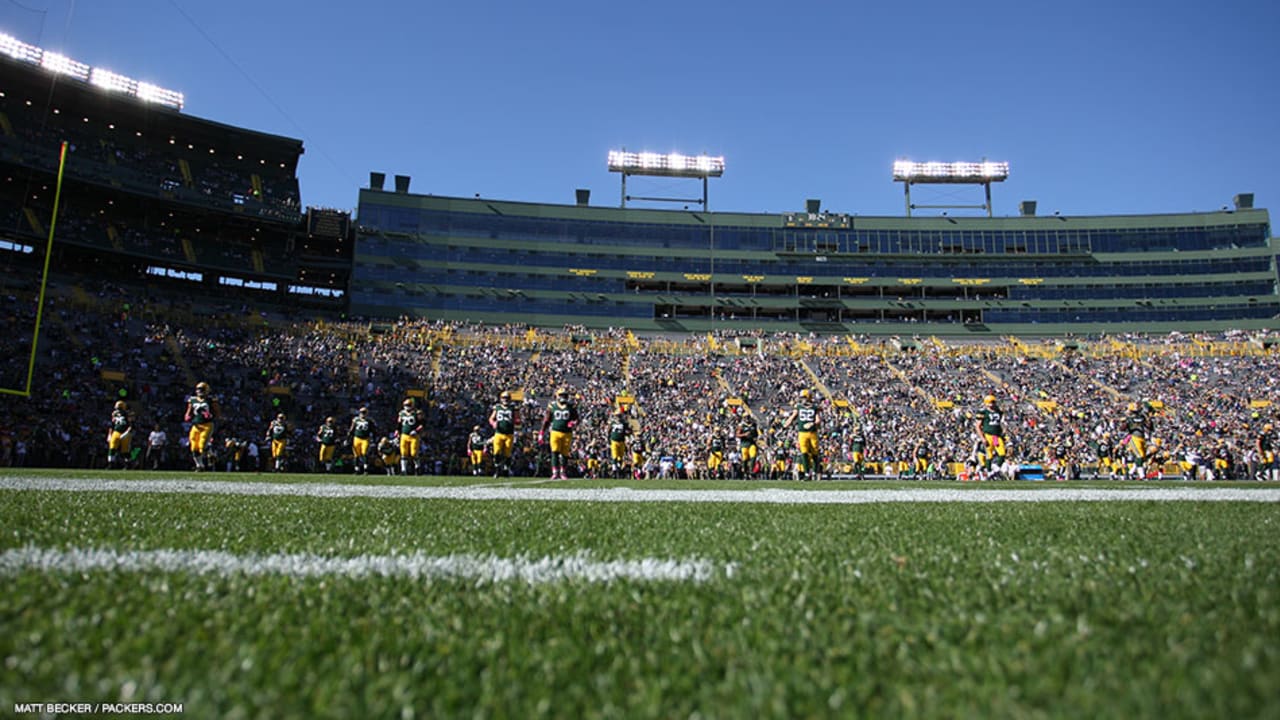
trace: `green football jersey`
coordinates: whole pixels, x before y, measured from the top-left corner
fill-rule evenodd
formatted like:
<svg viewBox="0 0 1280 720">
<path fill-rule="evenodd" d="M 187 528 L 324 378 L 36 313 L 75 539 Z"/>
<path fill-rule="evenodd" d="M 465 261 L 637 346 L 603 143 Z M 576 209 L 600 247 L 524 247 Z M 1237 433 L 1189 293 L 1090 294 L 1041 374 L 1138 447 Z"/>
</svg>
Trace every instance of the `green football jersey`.
<svg viewBox="0 0 1280 720">
<path fill-rule="evenodd" d="M 494 429 L 496 433 L 507 435 L 514 435 L 515 425 L 515 410 L 510 406 L 500 403 L 493 407 L 492 413 L 495 423 Z"/>
<path fill-rule="evenodd" d="M 354 437 L 362 439 L 368 439 L 372 436 L 373 430 L 373 423 L 369 418 L 362 416 L 358 416 L 352 421 L 351 433 Z"/>
<path fill-rule="evenodd" d="M 984 408 L 978 412 L 980 416 L 981 429 L 984 434 L 999 436 L 1003 434 L 1003 413 L 999 409 L 991 408 Z"/>
<path fill-rule="evenodd" d="M 815 432 L 817 425 L 818 409 L 812 405 L 804 404 L 806 405 L 798 405 L 796 409 L 796 419 L 798 430 L 802 432 Z"/>
<path fill-rule="evenodd" d="M 337 433 L 335 428 L 327 424 L 320 426 L 317 432 L 317 438 L 321 445 L 333 445 L 336 441 Z"/>
<path fill-rule="evenodd" d="M 609 440 L 613 442 L 624 442 L 631 431 L 625 419 L 618 416 L 612 416 L 609 422 L 608 431 Z"/>
<path fill-rule="evenodd" d="M 548 407 L 548 413 L 551 420 L 550 427 L 553 431 L 565 433 L 573 431 L 570 423 L 576 422 L 578 415 L 576 408 L 570 403 L 561 403 L 557 401 L 552 403 Z"/>
</svg>

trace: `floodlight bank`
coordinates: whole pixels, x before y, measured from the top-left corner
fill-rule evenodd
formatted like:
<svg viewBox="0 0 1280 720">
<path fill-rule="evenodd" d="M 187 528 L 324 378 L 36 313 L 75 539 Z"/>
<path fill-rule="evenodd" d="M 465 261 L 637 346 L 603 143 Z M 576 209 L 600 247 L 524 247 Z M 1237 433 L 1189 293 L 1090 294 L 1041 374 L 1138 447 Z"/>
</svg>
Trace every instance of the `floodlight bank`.
<svg viewBox="0 0 1280 720">
<path fill-rule="evenodd" d="M 166 479 L 158 480 L 70 479 L 22 477 L 0 477 L 0 490 L 21 490 L 262 496 L 497 501 L 590 502 L 646 502 L 816 504 L 1070 502 L 1280 502 L 1280 488 L 1227 488 L 1213 487 L 1105 489 L 1055 487 L 1031 487 L 1016 489 L 994 489 L 989 487 L 825 490 L 764 488 L 736 490 L 705 490 L 606 488 L 373 486 L 366 485 L 252 482 Z"/>
<path fill-rule="evenodd" d="M 430 556 L 420 553 L 401 555 L 363 555 L 352 557 L 327 557 L 310 554 L 237 555 L 221 551 L 168 549 L 121 551 L 110 549 L 80 549 L 60 550 L 25 547 L 0 553 L 0 576 L 10 576 L 24 571 L 57 572 L 159 572 L 225 576 L 238 575 L 276 575 L 300 578 L 329 577 L 365 578 L 374 577 L 402 577 L 418 580 L 465 580 L 483 584 L 510 583 L 543 584 L 568 581 L 607 583 L 616 581 L 681 582 L 700 583 L 734 574 L 735 564 L 718 565 L 701 559 L 649 559 L 598 561 L 583 553 L 563 557 L 513 558 L 467 555 Z"/>
</svg>

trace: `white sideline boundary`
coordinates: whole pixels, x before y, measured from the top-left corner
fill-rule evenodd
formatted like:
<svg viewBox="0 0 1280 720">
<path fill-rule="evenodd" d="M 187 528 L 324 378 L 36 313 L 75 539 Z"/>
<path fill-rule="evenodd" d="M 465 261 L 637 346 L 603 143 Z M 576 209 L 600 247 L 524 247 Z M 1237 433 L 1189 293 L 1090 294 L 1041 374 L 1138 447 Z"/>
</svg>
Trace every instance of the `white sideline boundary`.
<svg viewBox="0 0 1280 720">
<path fill-rule="evenodd" d="M 101 548 L 60 550 L 25 547 L 0 553 L 0 576 L 10 576 L 26 571 L 81 573 L 95 571 L 129 573 L 160 572 L 223 576 L 242 575 L 256 576 L 275 575 L 303 578 L 339 576 L 351 578 L 404 577 L 416 580 L 468 580 L 482 585 L 509 582 L 540 584 L 576 580 L 600 584 L 623 580 L 657 582 L 704 582 L 721 577 L 732 577 L 737 567 L 732 563 L 720 565 L 701 559 L 655 559 L 596 561 L 588 553 L 532 559 L 525 557 L 508 558 L 468 555 L 429 556 L 421 553 L 401 555 L 363 555 L 352 557 L 327 557 L 310 554 L 237 555 L 221 551 L 168 549 L 121 551 Z"/>
<path fill-rule="evenodd" d="M 101 492 L 164 494 L 209 494 L 213 495 L 446 500 L 633 503 L 654 502 L 681 503 L 750 503 L 800 505 L 841 505 L 891 503 L 1031 503 L 1054 502 L 1243 502 L 1280 503 L 1280 488 L 1218 488 L 1212 487 L 1099 489 L 1060 487 L 1028 488 L 1015 490 L 988 488 L 945 488 L 806 490 L 767 488 L 732 490 L 518 487 L 468 486 L 461 487 L 288 483 L 168 479 L 161 480 L 76 479 L 0 476 L 0 490 L 23 491 Z"/>
</svg>

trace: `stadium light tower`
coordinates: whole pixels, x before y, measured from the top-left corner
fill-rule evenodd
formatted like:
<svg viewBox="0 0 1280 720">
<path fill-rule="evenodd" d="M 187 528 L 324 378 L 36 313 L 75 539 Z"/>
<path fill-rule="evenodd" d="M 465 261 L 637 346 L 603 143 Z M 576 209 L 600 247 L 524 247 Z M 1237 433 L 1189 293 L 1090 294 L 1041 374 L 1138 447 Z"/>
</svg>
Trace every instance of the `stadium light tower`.
<svg viewBox="0 0 1280 720">
<path fill-rule="evenodd" d="M 708 178 L 723 176 L 725 162 L 723 156 L 712 156 L 702 155 L 690 156 L 677 153 L 663 154 L 648 152 L 628 152 L 624 150 L 608 152 L 608 170 L 621 173 L 621 207 L 625 208 L 629 199 L 662 202 L 696 202 L 701 204 L 704 211 L 708 210 Z M 626 191 L 627 178 L 632 175 L 698 179 L 702 179 L 702 195 L 700 199 L 629 196 Z"/>
<path fill-rule="evenodd" d="M 51 73 L 64 76 L 99 87 L 105 91 L 128 95 L 144 102 L 156 104 L 179 111 L 184 107 L 185 99 L 182 93 L 145 82 L 138 81 L 102 68 L 90 66 L 63 55 L 21 41 L 7 33 L 0 33 L 0 54 L 28 64 L 39 66 Z"/>
<path fill-rule="evenodd" d="M 988 217 L 992 217 L 991 183 L 1007 180 L 1009 173 L 1009 163 L 988 161 L 976 162 L 915 162 L 907 160 L 894 161 L 893 170 L 893 180 L 904 183 L 907 217 L 911 217 L 914 208 L 946 208 L 985 209 Z M 985 203 L 981 205 L 916 205 L 911 202 L 911 188 L 912 184 L 955 184 L 982 185 L 985 190 Z"/>
</svg>

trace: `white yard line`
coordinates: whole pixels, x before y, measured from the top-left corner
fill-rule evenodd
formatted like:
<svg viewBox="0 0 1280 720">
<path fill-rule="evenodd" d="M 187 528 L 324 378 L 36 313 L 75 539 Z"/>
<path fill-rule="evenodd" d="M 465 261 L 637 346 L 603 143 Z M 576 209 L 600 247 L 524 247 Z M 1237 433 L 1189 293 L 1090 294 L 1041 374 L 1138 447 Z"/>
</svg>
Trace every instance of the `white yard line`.
<svg viewBox="0 0 1280 720">
<path fill-rule="evenodd" d="M 538 584 L 575 580 L 604 583 L 622 580 L 668 582 L 701 582 L 734 575 L 735 564 L 716 564 L 700 559 L 654 559 L 599 561 L 584 553 L 560 557 L 526 558 L 463 555 L 431 556 L 418 553 L 403 555 L 363 555 L 352 557 L 327 557 L 309 554 L 237 555 L 221 551 L 172 549 L 123 551 L 108 549 L 80 549 L 60 550 L 25 547 L 0 553 L 0 577 L 25 571 L 58 572 L 180 572 L 207 575 L 279 575 L 302 578 L 336 576 L 355 578 L 378 577 L 406 577 L 417 580 L 466 580 L 484 584 L 511 582 Z"/>
<path fill-rule="evenodd" d="M 256 482 L 167 479 L 161 480 L 72 479 L 27 477 L 0 477 L 0 490 L 31 490 L 81 492 L 101 492 L 350 498 L 557 501 L 566 502 L 685 502 L 795 504 L 950 503 L 1169 501 L 1280 503 L 1280 488 L 1224 488 L 1214 487 L 1103 489 L 1056 487 L 1018 489 L 948 488 L 801 490 L 768 488 L 733 490 L 691 490 L 669 489 L 517 487 L 468 486 L 464 487 L 438 487 Z"/>
</svg>

